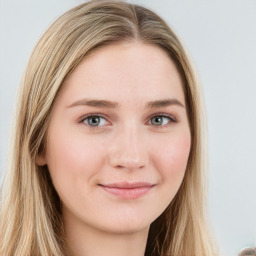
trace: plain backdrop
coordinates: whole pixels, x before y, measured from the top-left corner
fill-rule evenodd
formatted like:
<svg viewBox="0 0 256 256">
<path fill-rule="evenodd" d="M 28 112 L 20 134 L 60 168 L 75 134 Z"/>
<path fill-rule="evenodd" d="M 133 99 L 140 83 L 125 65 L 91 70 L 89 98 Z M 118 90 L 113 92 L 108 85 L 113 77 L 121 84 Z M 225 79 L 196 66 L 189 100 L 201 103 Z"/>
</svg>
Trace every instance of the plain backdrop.
<svg viewBox="0 0 256 256">
<path fill-rule="evenodd" d="M 256 149 L 256 0 L 136 0 L 131 2 L 141 4 L 152 9 L 162 16 L 180 37 L 192 56 L 202 81 L 208 118 L 209 148 L 209 207 L 212 224 L 221 249 L 221 256 L 237 255 L 243 247 L 256 246 Z M 0 173 L 2 178 L 4 171 L 4 166 L 7 153 L 8 136 L 11 125 L 11 118 L 15 103 L 16 92 L 21 76 L 34 45 L 50 23 L 66 10 L 83 2 L 76 0 L 0 0 Z"/>
</svg>

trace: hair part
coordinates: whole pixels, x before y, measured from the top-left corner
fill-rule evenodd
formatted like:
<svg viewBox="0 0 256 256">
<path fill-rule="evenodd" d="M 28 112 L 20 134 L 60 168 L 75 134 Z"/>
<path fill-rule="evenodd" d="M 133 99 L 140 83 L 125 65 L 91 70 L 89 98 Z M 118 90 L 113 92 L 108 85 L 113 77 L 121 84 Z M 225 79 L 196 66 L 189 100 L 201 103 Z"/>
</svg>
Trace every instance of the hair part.
<svg viewBox="0 0 256 256">
<path fill-rule="evenodd" d="M 60 17 L 51 25 L 38 42 L 31 56 L 21 83 L 11 147 L 5 180 L 3 185 L 0 218 L 0 255 L 11 256 L 43 255 L 54 256 L 65 256 L 65 238 L 61 214 L 61 202 L 55 190 L 46 166 L 41 167 L 36 164 L 36 156 L 44 151 L 44 142 L 51 114 L 51 110 L 58 92 L 65 80 L 86 56 L 100 47 L 123 41 L 129 41 L 154 45 L 163 49 L 174 62 L 182 79 L 192 140 L 190 154 L 184 179 L 178 192 L 169 206 L 151 226 L 145 256 L 162 256 L 166 255 L 181 256 L 187 255 L 206 256 L 211 256 L 215 255 L 206 221 L 206 194 L 204 132 L 203 104 L 199 83 L 190 61 L 178 38 L 163 20 L 153 12 L 143 7 L 118 1 L 95 0 L 80 5 L 67 12 Z"/>
</svg>

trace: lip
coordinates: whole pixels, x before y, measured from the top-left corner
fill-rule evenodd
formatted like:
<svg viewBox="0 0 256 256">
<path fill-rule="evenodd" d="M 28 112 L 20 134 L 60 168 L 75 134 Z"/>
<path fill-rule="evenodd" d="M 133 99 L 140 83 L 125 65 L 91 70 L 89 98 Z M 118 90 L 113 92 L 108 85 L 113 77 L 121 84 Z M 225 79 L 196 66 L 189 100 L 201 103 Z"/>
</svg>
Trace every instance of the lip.
<svg viewBox="0 0 256 256">
<path fill-rule="evenodd" d="M 119 183 L 99 184 L 100 187 L 105 191 L 122 199 L 136 199 L 141 197 L 146 194 L 154 187 L 155 187 L 155 184 L 144 182 L 136 182 L 132 183 L 126 182 L 121 182 Z"/>
</svg>

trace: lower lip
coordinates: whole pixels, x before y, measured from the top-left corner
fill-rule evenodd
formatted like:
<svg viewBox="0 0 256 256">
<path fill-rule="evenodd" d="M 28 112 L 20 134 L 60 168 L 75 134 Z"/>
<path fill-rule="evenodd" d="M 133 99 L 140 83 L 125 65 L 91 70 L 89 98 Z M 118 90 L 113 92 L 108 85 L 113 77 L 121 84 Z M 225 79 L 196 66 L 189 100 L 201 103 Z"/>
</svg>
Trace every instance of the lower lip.
<svg viewBox="0 0 256 256">
<path fill-rule="evenodd" d="M 118 197 L 122 199 L 136 199 L 143 196 L 144 195 L 150 191 L 153 187 L 154 186 L 150 186 L 131 188 L 124 188 L 110 187 L 102 186 L 102 187 L 105 191 Z"/>
</svg>

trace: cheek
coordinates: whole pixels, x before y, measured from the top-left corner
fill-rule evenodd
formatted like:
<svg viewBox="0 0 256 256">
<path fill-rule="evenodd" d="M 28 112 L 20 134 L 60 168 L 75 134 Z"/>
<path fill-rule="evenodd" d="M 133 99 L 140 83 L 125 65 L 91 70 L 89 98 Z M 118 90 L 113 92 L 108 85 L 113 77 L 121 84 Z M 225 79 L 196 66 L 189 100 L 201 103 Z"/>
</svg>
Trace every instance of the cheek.
<svg viewBox="0 0 256 256">
<path fill-rule="evenodd" d="M 158 214 L 163 212 L 173 200 L 179 189 L 183 180 L 186 169 L 188 159 L 190 150 L 190 134 L 186 132 L 187 133 L 179 133 L 171 134 L 171 136 L 163 136 L 166 138 L 159 138 L 154 148 L 155 150 L 151 152 L 151 157 L 154 168 L 157 171 L 159 179 L 158 194 L 155 208 L 158 209 Z"/>
<path fill-rule="evenodd" d="M 172 183 L 173 186 L 175 183 L 180 184 L 184 176 L 186 168 L 190 150 L 191 145 L 190 138 L 190 134 L 183 135 L 170 138 L 163 141 L 158 144 L 161 149 L 155 152 L 155 157 L 156 169 L 158 169 L 163 180 Z"/>
<path fill-rule="evenodd" d="M 60 130 L 59 133 L 53 133 L 56 135 L 49 136 L 47 146 L 47 163 L 52 179 L 57 191 L 58 190 L 68 189 L 73 187 L 84 186 L 85 182 L 90 182 L 91 179 L 95 174 L 101 167 L 102 161 L 99 161 L 99 159 L 104 160 L 103 152 L 97 145 L 97 143 L 91 143 L 90 138 L 84 138 L 74 133 L 72 134 L 64 132 L 64 135 Z"/>
</svg>

